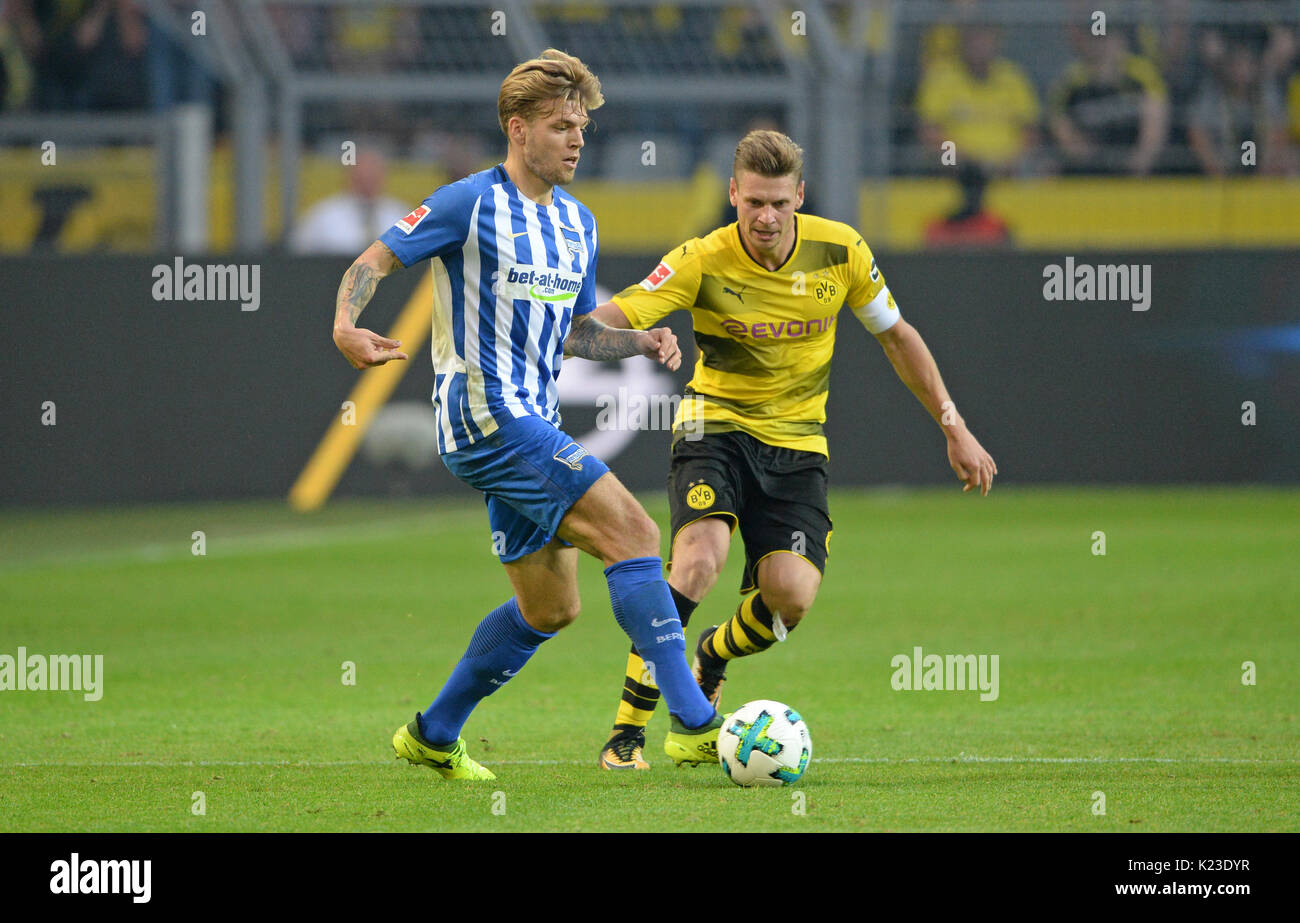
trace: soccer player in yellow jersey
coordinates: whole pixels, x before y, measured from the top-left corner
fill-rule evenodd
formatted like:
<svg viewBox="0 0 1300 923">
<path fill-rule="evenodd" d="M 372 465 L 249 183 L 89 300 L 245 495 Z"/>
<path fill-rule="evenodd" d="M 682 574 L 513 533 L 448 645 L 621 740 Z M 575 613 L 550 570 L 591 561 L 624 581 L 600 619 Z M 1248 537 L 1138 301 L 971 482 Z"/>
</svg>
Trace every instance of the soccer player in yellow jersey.
<svg viewBox="0 0 1300 923">
<path fill-rule="evenodd" d="M 717 705 L 729 660 L 763 651 L 792 632 L 811 608 L 822 580 L 831 525 L 827 500 L 827 445 L 823 430 L 831 359 L 840 310 L 845 304 L 882 345 L 896 372 L 945 432 L 951 466 L 966 486 L 987 495 L 997 470 L 994 461 L 965 426 L 918 331 L 903 319 L 867 244 L 850 225 L 796 212 L 803 202 L 802 151 L 789 137 L 772 130 L 746 134 L 737 147 L 729 190 L 739 221 L 674 248 L 645 279 L 597 307 L 594 316 L 611 327 L 645 329 L 679 307 L 691 310 L 699 356 L 675 420 L 669 486 L 672 531 L 669 584 L 683 628 L 724 567 L 733 533 L 739 528 L 746 554 L 739 609 L 732 618 L 699 634 L 692 671 L 704 694 Z M 642 755 L 645 729 L 660 694 L 634 647 L 630 655 L 613 733 L 599 755 L 604 769 L 649 769 Z"/>
</svg>

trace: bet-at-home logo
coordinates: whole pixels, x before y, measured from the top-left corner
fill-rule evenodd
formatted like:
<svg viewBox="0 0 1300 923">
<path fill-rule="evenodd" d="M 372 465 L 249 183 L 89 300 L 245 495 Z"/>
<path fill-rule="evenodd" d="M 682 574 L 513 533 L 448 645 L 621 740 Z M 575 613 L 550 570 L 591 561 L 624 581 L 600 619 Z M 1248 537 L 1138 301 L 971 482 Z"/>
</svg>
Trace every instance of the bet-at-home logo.
<svg viewBox="0 0 1300 923">
<path fill-rule="evenodd" d="M 573 301 L 583 285 L 582 275 L 548 268 L 523 265 L 510 266 L 502 280 L 499 271 L 493 275 L 501 290 L 499 296 L 514 299 L 528 299 L 550 303 L 563 303 Z"/>
</svg>

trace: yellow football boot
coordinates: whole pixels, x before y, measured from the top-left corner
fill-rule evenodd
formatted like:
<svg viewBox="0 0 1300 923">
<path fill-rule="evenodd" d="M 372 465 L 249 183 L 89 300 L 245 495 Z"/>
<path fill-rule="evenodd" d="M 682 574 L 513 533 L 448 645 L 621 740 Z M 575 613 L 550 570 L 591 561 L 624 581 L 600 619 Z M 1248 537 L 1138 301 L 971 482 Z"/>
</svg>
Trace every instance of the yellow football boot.
<svg viewBox="0 0 1300 923">
<path fill-rule="evenodd" d="M 412 764 L 429 766 L 445 779 L 454 780 L 494 780 L 496 775 L 468 756 L 463 738 L 458 738 L 454 747 L 450 751 L 437 750 L 422 738 L 419 729 L 418 718 L 398 729 L 393 736 L 392 744 L 398 758 L 405 759 Z"/>
<path fill-rule="evenodd" d="M 666 753 L 677 766 L 720 762 L 717 747 L 719 732 L 724 722 L 724 717 L 715 712 L 713 719 L 703 727 L 695 729 L 688 729 L 673 715 L 671 721 L 671 729 L 666 738 L 664 748 Z"/>
</svg>

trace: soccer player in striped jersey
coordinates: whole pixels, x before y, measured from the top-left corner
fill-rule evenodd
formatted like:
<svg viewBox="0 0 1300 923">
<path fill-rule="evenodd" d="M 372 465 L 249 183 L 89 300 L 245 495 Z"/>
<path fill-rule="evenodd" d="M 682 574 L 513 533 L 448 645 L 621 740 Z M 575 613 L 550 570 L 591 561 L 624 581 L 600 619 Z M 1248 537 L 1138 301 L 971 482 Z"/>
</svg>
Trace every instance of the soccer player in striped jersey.
<svg viewBox="0 0 1300 923">
<path fill-rule="evenodd" d="M 739 221 L 675 247 L 641 283 L 628 287 L 594 311 L 598 319 L 614 327 L 644 329 L 679 307 L 691 311 L 699 357 L 675 419 L 669 482 L 672 533 L 669 582 L 682 626 L 714 584 L 726 561 L 733 532 L 740 530 L 746 554 L 739 606 L 733 618 L 698 635 L 692 670 L 703 692 L 717 706 L 729 661 L 763 651 L 787 637 L 811 608 L 822 580 L 832 526 L 827 503 L 827 442 L 823 432 L 831 360 L 840 310 L 845 304 L 882 345 L 895 370 L 947 436 L 949 461 L 967 490 L 989 491 L 997 467 L 957 414 L 932 357 L 916 329 L 905 322 L 863 237 L 847 224 L 796 213 L 803 200 L 802 149 L 779 131 L 754 131 L 737 145 L 729 193 Z M 660 694 L 636 647 L 628 658 L 624 687 L 610 740 L 602 747 L 598 763 L 604 769 L 649 769 L 642 755 L 645 729 Z"/>
<path fill-rule="evenodd" d="M 491 780 L 495 775 L 468 756 L 461 731 L 475 705 L 517 675 L 540 645 L 578 615 L 577 548 L 603 561 L 616 620 L 655 669 L 673 720 L 672 749 L 683 762 L 717 762 L 716 739 L 721 719 L 695 682 L 685 658 L 685 639 L 663 572 L 657 526 L 615 476 L 560 428 L 556 383 L 564 353 L 601 361 L 642 355 L 676 369 L 681 360 L 675 337 L 667 328 L 645 331 L 611 329 L 593 317 L 598 236 L 592 212 L 559 187 L 573 180 L 590 111 L 603 104 L 599 81 L 578 59 L 552 49 L 515 67 L 499 89 L 499 123 L 509 142 L 505 163 L 438 189 L 366 250 L 347 271 L 340 285 L 334 327 L 334 343 L 358 370 L 406 358 L 400 343 L 355 325 L 380 280 L 397 269 L 430 259 L 434 281 L 433 354 L 439 449 L 451 472 L 485 494 L 489 522 L 515 595 L 481 619 L 465 653 L 429 708 L 393 734 L 396 755 L 453 779 Z"/>
</svg>

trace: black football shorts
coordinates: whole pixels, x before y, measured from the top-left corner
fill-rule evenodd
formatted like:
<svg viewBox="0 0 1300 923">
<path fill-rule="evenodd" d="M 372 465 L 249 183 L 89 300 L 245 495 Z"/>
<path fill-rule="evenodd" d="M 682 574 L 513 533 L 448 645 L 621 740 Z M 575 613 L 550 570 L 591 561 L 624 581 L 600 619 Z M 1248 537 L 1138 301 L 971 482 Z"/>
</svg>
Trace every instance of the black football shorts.
<svg viewBox="0 0 1300 923">
<path fill-rule="evenodd" d="M 739 528 L 747 555 L 739 592 L 748 594 L 756 587 L 758 563 L 766 556 L 781 551 L 799 554 L 824 574 L 832 525 L 827 502 L 828 472 L 827 458 L 819 453 L 771 446 L 741 431 L 704 434 L 698 441 L 680 437 L 674 442 L 668 483 L 673 541 L 688 524 L 714 515 L 729 519 L 733 532 Z"/>
</svg>

